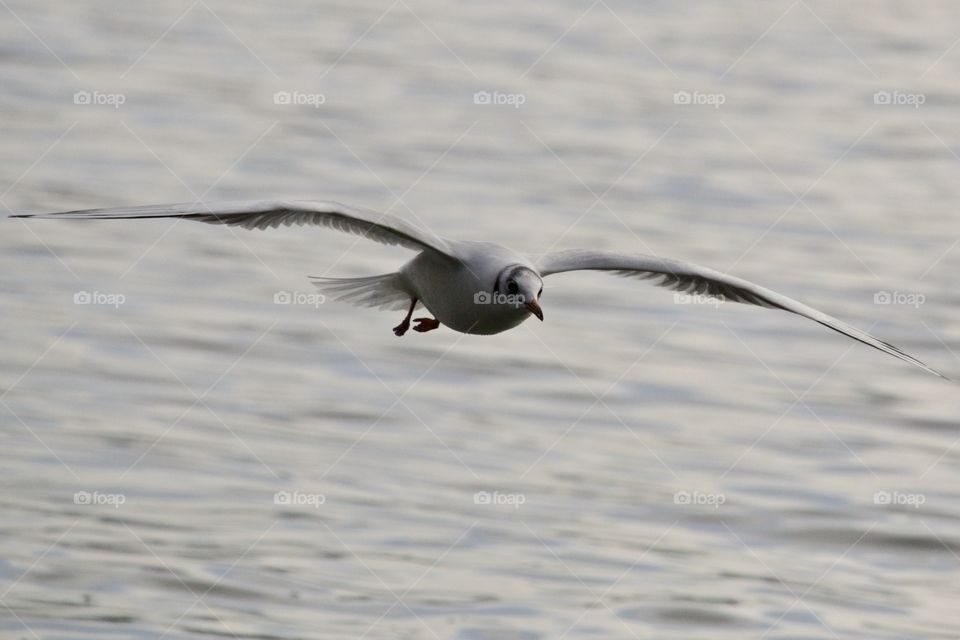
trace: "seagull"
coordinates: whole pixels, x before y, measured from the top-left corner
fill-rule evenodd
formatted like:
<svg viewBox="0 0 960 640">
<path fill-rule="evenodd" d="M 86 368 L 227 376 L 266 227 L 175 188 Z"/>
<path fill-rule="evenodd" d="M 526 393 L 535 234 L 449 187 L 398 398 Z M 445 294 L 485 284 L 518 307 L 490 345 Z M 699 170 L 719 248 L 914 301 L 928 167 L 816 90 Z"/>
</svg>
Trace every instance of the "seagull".
<svg viewBox="0 0 960 640">
<path fill-rule="evenodd" d="M 316 225 L 358 235 L 386 245 L 400 246 L 419 253 L 394 273 L 355 278 L 310 278 L 319 289 L 355 306 L 407 310 L 402 322 L 392 329 L 395 336 L 403 336 L 411 327 L 411 319 L 419 303 L 434 316 L 414 318 L 416 332 L 429 332 L 443 325 L 464 334 L 493 335 L 514 328 L 532 316 L 544 321 L 541 304 L 544 277 L 579 270 L 599 271 L 640 279 L 678 292 L 787 311 L 809 319 L 943 378 L 947 377 L 897 347 L 800 302 L 743 279 L 691 263 L 647 255 L 583 249 L 548 252 L 535 261 L 498 243 L 449 240 L 392 215 L 330 201 L 260 201 L 171 204 L 82 210 L 42 214 L 23 214 L 10 217 L 65 219 L 184 219 L 256 230 L 295 225 Z"/>
</svg>

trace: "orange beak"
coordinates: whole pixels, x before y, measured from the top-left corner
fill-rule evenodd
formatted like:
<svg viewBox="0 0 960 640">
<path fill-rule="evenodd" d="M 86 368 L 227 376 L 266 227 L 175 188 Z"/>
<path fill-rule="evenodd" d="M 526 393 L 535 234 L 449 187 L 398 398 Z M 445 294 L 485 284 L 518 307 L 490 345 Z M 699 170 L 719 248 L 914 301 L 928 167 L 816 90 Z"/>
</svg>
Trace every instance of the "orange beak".
<svg viewBox="0 0 960 640">
<path fill-rule="evenodd" d="M 537 301 L 532 301 L 525 304 L 525 308 L 531 313 L 535 316 L 541 321 L 545 319 L 541 308 Z"/>
</svg>

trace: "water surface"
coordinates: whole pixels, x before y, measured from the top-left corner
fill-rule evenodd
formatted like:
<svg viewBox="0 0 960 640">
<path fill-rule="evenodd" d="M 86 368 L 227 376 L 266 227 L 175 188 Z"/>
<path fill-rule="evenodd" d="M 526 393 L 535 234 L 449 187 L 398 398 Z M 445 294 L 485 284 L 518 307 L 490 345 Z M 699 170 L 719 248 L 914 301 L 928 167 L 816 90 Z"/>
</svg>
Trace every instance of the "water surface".
<svg viewBox="0 0 960 640">
<path fill-rule="evenodd" d="M 956 387 L 798 318 L 763 310 L 677 303 L 672 293 L 595 273 L 550 277 L 543 302 L 547 319 L 492 338 L 440 332 L 393 337 L 399 315 L 327 304 L 274 304 L 275 295 L 313 294 L 305 275 L 363 275 L 390 271 L 411 255 L 322 230 L 252 232 L 161 221 L 81 224 L 1 221 L 0 250 L 0 467 L 0 629 L 16 638 L 699 638 L 956 637 L 960 545 Z M 948 373 L 960 376 L 957 273 L 958 8 L 947 1 L 899 6 L 857 2 L 456 4 L 414 1 L 245 5 L 225 2 L 81 3 L 8 1 L 0 25 L 0 192 L 5 213 L 172 201 L 276 197 L 337 199 L 403 215 L 450 237 L 495 240 L 532 253 L 583 246 L 685 258 L 753 279 L 873 331 Z"/>
</svg>

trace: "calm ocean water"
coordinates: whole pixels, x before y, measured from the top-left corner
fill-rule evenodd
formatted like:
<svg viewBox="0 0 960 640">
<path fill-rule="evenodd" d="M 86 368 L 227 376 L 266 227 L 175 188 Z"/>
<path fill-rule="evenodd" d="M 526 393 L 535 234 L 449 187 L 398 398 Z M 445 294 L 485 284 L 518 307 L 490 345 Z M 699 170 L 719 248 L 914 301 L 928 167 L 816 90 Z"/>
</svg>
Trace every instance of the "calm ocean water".
<svg viewBox="0 0 960 640">
<path fill-rule="evenodd" d="M 12 638 L 746 638 L 948 638 L 960 629 L 960 408 L 957 387 L 789 314 L 729 305 L 690 304 L 642 283 L 586 273 L 548 278 L 543 301 L 546 319 L 491 338 L 446 331 L 393 337 L 399 314 L 319 302 L 305 275 L 369 275 L 394 269 L 411 254 L 314 228 L 256 232 L 160 221 L 106 223 L 0 220 L 0 506 L 0 635 Z M 0 4 L 0 212 L 32 212 L 158 202 L 276 197 L 334 199 L 400 214 L 451 237 L 494 240 L 533 253 L 568 247 L 595 247 L 684 258 L 752 279 L 874 332 L 958 378 L 958 226 L 960 7 L 951 2 L 599 2 L 513 3 L 370 2 L 247 4 L 208 0 L 143 3 L 6 0 Z"/>
</svg>

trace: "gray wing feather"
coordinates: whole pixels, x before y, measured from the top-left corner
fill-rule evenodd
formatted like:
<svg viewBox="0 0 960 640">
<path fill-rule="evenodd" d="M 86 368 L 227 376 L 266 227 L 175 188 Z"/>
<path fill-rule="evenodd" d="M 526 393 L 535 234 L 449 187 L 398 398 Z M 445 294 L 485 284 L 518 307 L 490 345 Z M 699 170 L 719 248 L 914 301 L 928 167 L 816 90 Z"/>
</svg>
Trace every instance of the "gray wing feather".
<svg viewBox="0 0 960 640">
<path fill-rule="evenodd" d="M 396 245 L 419 251 L 428 249 L 452 258 L 452 250 L 447 241 L 398 217 L 335 202 L 313 201 L 270 201 L 187 203 L 82 210 L 57 213 L 10 216 L 25 218 L 104 219 L 178 218 L 214 224 L 223 224 L 252 229 L 264 229 L 295 225 L 317 225 L 365 237 L 385 245 Z"/>
<path fill-rule="evenodd" d="M 687 293 L 708 295 L 728 301 L 784 310 L 810 319 L 849 337 L 921 368 L 943 378 L 947 377 L 896 347 L 852 326 L 793 299 L 748 281 L 712 269 L 689 263 L 639 254 L 624 254 L 591 250 L 571 250 L 546 254 L 537 265 L 542 276 L 577 270 L 598 270 L 611 272 L 616 275 L 647 280 L 656 285 Z"/>
</svg>

